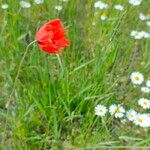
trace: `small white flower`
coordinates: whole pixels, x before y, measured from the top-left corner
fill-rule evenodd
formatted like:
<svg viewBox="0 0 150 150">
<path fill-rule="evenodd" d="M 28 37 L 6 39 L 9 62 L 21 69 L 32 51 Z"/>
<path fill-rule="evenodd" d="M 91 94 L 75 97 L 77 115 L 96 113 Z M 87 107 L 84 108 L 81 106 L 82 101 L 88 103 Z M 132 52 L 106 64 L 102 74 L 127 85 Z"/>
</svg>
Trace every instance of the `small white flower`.
<svg viewBox="0 0 150 150">
<path fill-rule="evenodd" d="M 144 35 L 143 34 L 143 33 L 133 30 L 134 31 L 131 31 L 130 35 L 136 39 L 142 39 Z"/>
<path fill-rule="evenodd" d="M 150 27 L 150 21 L 148 21 L 147 20 L 146 25 Z"/>
<path fill-rule="evenodd" d="M 106 112 L 107 112 L 107 108 L 103 105 L 97 105 L 95 108 L 95 114 L 99 116 L 105 116 Z"/>
<path fill-rule="evenodd" d="M 92 26 L 95 26 L 97 24 L 94 22 L 92 22 Z"/>
<path fill-rule="evenodd" d="M 134 121 L 135 117 L 136 117 L 137 113 L 136 111 L 131 109 L 132 110 L 129 110 L 126 114 L 126 115 L 128 119 L 128 120 L 133 121 Z"/>
<path fill-rule="evenodd" d="M 123 6 L 118 4 L 119 5 L 116 5 L 113 7 L 117 10 L 123 11 L 124 9 L 124 7 Z"/>
<path fill-rule="evenodd" d="M 142 84 L 142 83 L 144 80 L 144 76 L 139 72 L 133 72 L 130 77 L 131 81 L 133 84 L 138 85 Z"/>
<path fill-rule="evenodd" d="M 110 114 L 115 116 L 115 118 L 122 118 L 124 116 L 125 110 L 121 105 L 118 105 L 114 104 L 110 106 L 109 109 Z"/>
<path fill-rule="evenodd" d="M 129 3 L 134 6 L 140 5 L 142 1 L 143 0 L 129 0 Z"/>
<path fill-rule="evenodd" d="M 150 93 L 150 88 L 148 87 L 141 87 L 141 91 L 144 93 Z"/>
<path fill-rule="evenodd" d="M 107 18 L 107 16 L 101 16 L 101 20 L 106 20 Z"/>
<path fill-rule="evenodd" d="M 100 19 L 102 20 L 106 20 L 108 18 L 105 12 L 101 15 Z"/>
<path fill-rule="evenodd" d="M 55 5 L 55 9 L 59 11 L 63 10 L 62 9 L 62 6 L 61 5 L 57 5 L 56 7 Z"/>
<path fill-rule="evenodd" d="M 134 121 L 135 124 L 140 126 L 143 127 L 150 127 L 150 116 L 146 114 L 138 114 L 135 120 Z"/>
<path fill-rule="evenodd" d="M 143 21 L 148 19 L 147 16 L 142 13 L 140 13 L 139 16 L 140 20 L 142 20 Z"/>
<path fill-rule="evenodd" d="M 134 30 L 132 31 L 131 31 L 130 35 L 133 36 L 134 36 L 139 32 Z"/>
<path fill-rule="evenodd" d="M 30 8 L 31 6 L 32 5 L 28 2 L 24 1 L 20 1 L 20 6 L 23 8 Z"/>
<path fill-rule="evenodd" d="M 145 98 L 141 98 L 140 100 L 139 98 L 138 104 L 145 109 L 150 109 L 150 100 Z"/>
<path fill-rule="evenodd" d="M 127 119 L 121 119 L 121 123 L 125 124 L 127 121 Z"/>
<path fill-rule="evenodd" d="M 136 39 L 142 39 L 143 37 L 143 33 L 139 32 L 133 37 Z"/>
<path fill-rule="evenodd" d="M 3 9 L 8 9 L 9 5 L 8 7 L 8 4 L 2 4 L 1 7 Z"/>
<path fill-rule="evenodd" d="M 33 1 L 37 4 L 41 4 L 45 1 L 43 0 L 35 0 Z"/>
<path fill-rule="evenodd" d="M 146 86 L 150 88 L 150 80 L 147 80 L 146 82 Z"/>
<path fill-rule="evenodd" d="M 105 3 L 101 1 L 96 1 L 98 2 L 95 2 L 94 6 L 95 8 L 104 9 L 108 8 L 108 4 Z"/>
<path fill-rule="evenodd" d="M 145 31 L 141 31 L 140 33 L 143 37 L 144 38 L 150 38 L 150 33 L 149 33 Z"/>
</svg>

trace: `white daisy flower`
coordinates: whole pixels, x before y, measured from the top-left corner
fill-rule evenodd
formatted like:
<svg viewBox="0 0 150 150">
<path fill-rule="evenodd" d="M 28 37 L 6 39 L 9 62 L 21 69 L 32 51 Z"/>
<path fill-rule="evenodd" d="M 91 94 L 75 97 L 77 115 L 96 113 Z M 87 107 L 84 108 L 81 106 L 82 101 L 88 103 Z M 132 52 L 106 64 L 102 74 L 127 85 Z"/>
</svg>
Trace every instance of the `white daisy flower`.
<svg viewBox="0 0 150 150">
<path fill-rule="evenodd" d="M 105 116 L 106 112 L 107 112 L 107 108 L 103 105 L 97 105 L 95 108 L 95 114 L 99 116 Z"/>
<path fill-rule="evenodd" d="M 133 72 L 130 77 L 131 81 L 133 84 L 138 85 L 142 84 L 142 83 L 144 80 L 144 76 L 139 72 Z"/>
<path fill-rule="evenodd" d="M 37 4 L 41 4 L 44 3 L 44 0 L 35 0 L 33 1 Z"/>
<path fill-rule="evenodd" d="M 146 114 L 138 114 L 135 120 L 134 121 L 135 124 L 140 126 L 143 127 L 150 127 L 150 116 Z"/>
<path fill-rule="evenodd" d="M 129 0 L 129 3 L 134 6 L 137 6 L 141 4 L 142 0 Z"/>
<path fill-rule="evenodd" d="M 62 9 L 62 6 L 61 5 L 57 5 L 56 7 L 55 5 L 55 9 L 59 11 L 63 10 Z"/>
<path fill-rule="evenodd" d="M 142 13 L 140 13 L 139 16 L 140 20 L 142 20 L 143 21 L 148 19 L 147 16 Z"/>
<path fill-rule="evenodd" d="M 31 6 L 32 5 L 28 2 L 22 0 L 21 2 L 20 0 L 20 6 L 23 8 L 30 8 Z"/>
<path fill-rule="evenodd" d="M 135 36 L 138 32 L 139 31 L 134 30 L 132 31 L 131 31 L 130 35 L 133 36 Z"/>
<path fill-rule="evenodd" d="M 150 21 L 148 21 L 147 20 L 146 25 L 150 27 Z"/>
<path fill-rule="evenodd" d="M 8 4 L 3 4 L 2 3 L 1 8 L 5 10 L 6 8 L 7 10 L 9 6 L 8 5 Z"/>
<path fill-rule="evenodd" d="M 118 105 L 114 104 L 110 106 L 109 109 L 110 114 L 115 116 L 115 118 L 122 118 L 124 116 L 125 110 L 121 105 Z"/>
<path fill-rule="evenodd" d="M 108 4 L 105 3 L 101 1 L 96 1 L 98 2 L 95 2 L 94 6 L 95 8 L 104 9 L 108 8 Z"/>
<path fill-rule="evenodd" d="M 123 11 L 124 9 L 124 7 L 123 6 L 118 4 L 119 5 L 116 5 L 113 7 L 117 10 Z"/>
<path fill-rule="evenodd" d="M 148 87 L 141 87 L 141 91 L 144 93 L 150 93 L 150 88 Z"/>
<path fill-rule="evenodd" d="M 145 31 L 140 31 L 142 32 L 138 32 L 144 37 L 142 38 L 150 38 L 150 33 L 149 33 Z"/>
<path fill-rule="evenodd" d="M 143 33 L 133 30 L 134 31 L 131 31 L 130 35 L 136 39 L 142 39 L 143 37 Z"/>
<path fill-rule="evenodd" d="M 128 120 L 133 121 L 134 121 L 135 117 L 136 117 L 137 113 L 136 111 L 131 109 L 132 110 L 129 110 L 126 114 Z"/>
<path fill-rule="evenodd" d="M 100 18 L 102 20 L 106 20 L 108 18 L 105 12 L 103 13 L 102 14 Z"/>
<path fill-rule="evenodd" d="M 150 80 L 147 80 L 146 82 L 146 86 L 150 88 Z"/>
<path fill-rule="evenodd" d="M 145 98 L 141 98 L 140 100 L 139 98 L 138 104 L 145 109 L 150 109 L 150 100 Z"/>
</svg>

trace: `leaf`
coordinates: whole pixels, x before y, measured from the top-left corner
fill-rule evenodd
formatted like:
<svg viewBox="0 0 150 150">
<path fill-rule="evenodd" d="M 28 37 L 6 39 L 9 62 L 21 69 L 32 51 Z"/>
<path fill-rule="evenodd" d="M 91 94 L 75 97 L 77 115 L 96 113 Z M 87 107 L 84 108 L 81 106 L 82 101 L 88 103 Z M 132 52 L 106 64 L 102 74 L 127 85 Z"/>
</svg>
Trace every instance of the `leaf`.
<svg viewBox="0 0 150 150">
<path fill-rule="evenodd" d="M 140 138 L 132 137 L 124 136 L 120 136 L 119 139 L 120 139 L 128 141 L 140 141 L 144 139 Z"/>
</svg>

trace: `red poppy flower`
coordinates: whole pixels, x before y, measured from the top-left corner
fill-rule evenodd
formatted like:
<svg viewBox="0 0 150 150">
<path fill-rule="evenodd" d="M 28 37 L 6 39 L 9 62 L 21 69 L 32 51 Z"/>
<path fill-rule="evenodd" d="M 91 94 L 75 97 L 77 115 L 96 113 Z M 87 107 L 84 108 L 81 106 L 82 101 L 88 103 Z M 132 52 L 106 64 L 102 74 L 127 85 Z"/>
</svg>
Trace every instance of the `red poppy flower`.
<svg viewBox="0 0 150 150">
<path fill-rule="evenodd" d="M 43 50 L 48 53 L 52 54 L 56 54 L 61 52 L 61 48 L 64 48 L 69 46 L 70 44 L 69 45 L 69 40 L 65 37 L 66 33 L 66 29 L 64 28 L 60 19 L 54 19 L 56 20 L 52 20 L 42 26 L 39 30 L 40 31 L 37 31 L 35 38 L 38 42 L 39 44 L 39 48 Z"/>
</svg>

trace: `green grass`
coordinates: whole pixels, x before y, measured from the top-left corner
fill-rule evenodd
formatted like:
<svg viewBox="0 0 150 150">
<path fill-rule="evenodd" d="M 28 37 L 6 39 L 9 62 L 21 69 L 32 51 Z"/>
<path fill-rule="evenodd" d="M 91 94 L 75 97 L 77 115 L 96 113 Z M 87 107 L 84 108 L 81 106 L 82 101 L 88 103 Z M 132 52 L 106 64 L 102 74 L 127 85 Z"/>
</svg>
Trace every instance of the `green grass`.
<svg viewBox="0 0 150 150">
<path fill-rule="evenodd" d="M 96 104 L 102 104 L 109 106 L 114 103 L 122 103 L 127 110 L 133 108 L 142 112 L 137 105 L 136 100 L 143 95 L 131 85 L 129 78 L 131 72 L 140 71 L 148 78 L 150 74 L 150 43 L 149 39 L 135 40 L 130 36 L 130 31 L 136 29 L 150 31 L 144 22 L 140 21 L 138 17 L 139 12 L 150 13 L 149 9 L 150 1 L 143 1 L 142 5 L 135 7 L 131 6 L 125 0 L 106 0 L 109 4 L 109 9 L 106 11 L 110 19 L 103 21 L 99 19 L 102 11 L 98 11 L 98 15 L 94 16 L 95 9 L 93 8 L 94 0 L 70 0 L 67 4 L 63 3 L 63 9 L 59 14 L 54 8 L 58 1 L 56 0 L 45 0 L 45 3 L 41 5 L 34 5 L 29 9 L 20 9 L 19 5 L 17 0 L 7 0 L 9 7 L 8 11 L 0 9 L 0 110 L 0 149 L 15 149 L 13 150 L 28 149 L 34 150 L 41 149 L 82 149 L 86 148 L 93 149 L 106 149 L 109 147 L 116 149 L 133 149 L 136 147 L 143 147 L 142 150 L 150 147 L 150 133 L 148 129 L 144 129 L 133 125 L 128 122 L 123 124 L 118 120 L 111 117 L 107 113 L 103 121 L 94 115 L 94 108 Z M 23 64 L 16 86 L 14 93 L 11 99 L 11 104 L 8 110 L 4 107 L 10 99 L 10 95 L 17 72 L 20 61 L 27 45 L 34 40 L 35 34 L 42 24 L 57 17 L 61 18 L 68 31 L 68 37 L 71 42 L 71 46 L 60 55 L 63 64 L 64 72 L 62 72 L 56 56 L 54 55 L 48 55 L 39 49 L 36 43 L 31 46 Z M 122 4 L 125 9 L 122 13 L 113 9 L 113 5 L 118 3 Z M 92 21 L 96 21 L 96 26 L 92 26 Z M 0 4 L 4 1 L 0 0 Z"/>
</svg>

